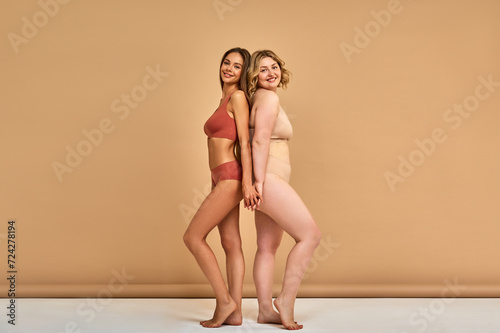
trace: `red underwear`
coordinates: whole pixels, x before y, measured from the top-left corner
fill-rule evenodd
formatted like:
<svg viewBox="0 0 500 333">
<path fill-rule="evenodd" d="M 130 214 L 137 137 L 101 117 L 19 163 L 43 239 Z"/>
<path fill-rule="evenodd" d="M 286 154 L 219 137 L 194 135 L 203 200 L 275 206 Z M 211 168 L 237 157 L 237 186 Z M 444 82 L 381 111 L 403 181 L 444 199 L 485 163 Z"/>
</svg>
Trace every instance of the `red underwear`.
<svg viewBox="0 0 500 333">
<path fill-rule="evenodd" d="M 219 165 L 211 170 L 212 185 L 215 186 L 222 180 L 235 180 L 242 181 L 242 170 L 241 166 L 237 160 L 233 160 Z"/>
</svg>

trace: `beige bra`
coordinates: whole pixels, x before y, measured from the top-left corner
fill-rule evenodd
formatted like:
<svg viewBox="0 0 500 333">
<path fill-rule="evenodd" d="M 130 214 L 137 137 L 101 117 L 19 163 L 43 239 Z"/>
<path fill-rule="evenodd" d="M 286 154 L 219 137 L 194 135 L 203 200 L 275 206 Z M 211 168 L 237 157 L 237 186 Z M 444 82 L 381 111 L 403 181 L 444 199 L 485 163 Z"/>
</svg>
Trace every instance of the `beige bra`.
<svg viewBox="0 0 500 333">
<path fill-rule="evenodd" d="M 280 110 L 277 117 L 273 130 L 271 134 L 271 142 L 281 142 L 290 140 L 293 134 L 292 126 L 284 110 L 280 106 Z M 252 140 L 254 132 L 254 128 L 250 126 L 250 140 Z"/>
<path fill-rule="evenodd" d="M 288 117 L 280 105 L 280 112 L 279 112 L 276 120 L 275 125 L 271 134 L 271 141 L 287 141 L 291 139 L 293 134 L 293 129 Z"/>
</svg>

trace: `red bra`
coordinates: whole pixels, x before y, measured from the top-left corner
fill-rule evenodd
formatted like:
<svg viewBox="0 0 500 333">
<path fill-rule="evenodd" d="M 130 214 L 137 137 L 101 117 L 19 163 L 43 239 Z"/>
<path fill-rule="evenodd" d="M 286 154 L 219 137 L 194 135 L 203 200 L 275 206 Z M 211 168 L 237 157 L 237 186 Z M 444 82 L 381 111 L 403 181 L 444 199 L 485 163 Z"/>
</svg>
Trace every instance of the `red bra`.
<svg viewBox="0 0 500 333">
<path fill-rule="evenodd" d="M 232 94 L 231 93 L 224 101 L 215 111 L 212 115 L 206 122 L 204 126 L 204 131 L 208 138 L 224 138 L 236 141 L 238 137 L 236 127 L 235 120 L 228 115 L 227 108 L 227 104 Z"/>
</svg>

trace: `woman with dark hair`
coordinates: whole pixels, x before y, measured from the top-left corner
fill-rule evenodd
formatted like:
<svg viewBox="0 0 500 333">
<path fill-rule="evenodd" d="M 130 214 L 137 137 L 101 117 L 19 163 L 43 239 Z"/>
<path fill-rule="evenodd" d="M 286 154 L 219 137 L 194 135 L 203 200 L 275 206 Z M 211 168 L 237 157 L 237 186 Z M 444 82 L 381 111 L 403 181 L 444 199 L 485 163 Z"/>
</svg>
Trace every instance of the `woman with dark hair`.
<svg viewBox="0 0 500 333">
<path fill-rule="evenodd" d="M 184 235 L 184 242 L 195 258 L 213 288 L 216 299 L 216 307 L 212 319 L 200 322 L 205 327 L 218 327 L 224 324 L 241 325 L 242 321 L 241 305 L 243 280 L 245 271 L 239 228 L 239 203 L 244 198 L 244 207 L 252 210 L 258 208 L 261 198 L 252 185 L 252 169 L 251 150 L 249 140 L 249 111 L 246 93 L 246 77 L 250 56 L 246 49 L 234 48 L 227 51 L 222 58 L 219 71 L 222 94 L 219 106 L 205 124 L 204 130 L 208 138 L 209 165 L 212 177 L 212 191 L 203 202 L 194 216 Z M 221 273 L 215 256 L 206 241 L 207 234 L 217 225 L 219 231 L 222 245 L 226 255 L 226 262 L 228 289 Z M 240 154 L 241 164 L 236 156 Z"/>
<path fill-rule="evenodd" d="M 305 271 L 321 239 L 321 233 L 311 214 L 299 196 L 289 184 L 291 170 L 289 156 L 288 141 L 292 136 L 292 127 L 280 104 L 276 91 L 278 87 L 286 88 L 291 74 L 284 66 L 284 62 L 271 50 L 260 50 L 252 54 L 248 75 L 248 87 L 251 104 L 250 127 L 255 184 L 255 188 L 266 199 L 255 213 L 255 221 L 257 233 L 257 251 L 254 264 L 254 280 L 257 292 L 259 311 L 257 322 L 262 323 L 281 323 L 289 330 L 300 330 L 303 326 L 294 322 L 294 306 L 297 292 Z M 274 303 L 278 313 L 273 309 L 272 295 L 275 255 L 284 231 L 287 232 L 296 242 L 287 259 L 282 288 Z"/>
</svg>

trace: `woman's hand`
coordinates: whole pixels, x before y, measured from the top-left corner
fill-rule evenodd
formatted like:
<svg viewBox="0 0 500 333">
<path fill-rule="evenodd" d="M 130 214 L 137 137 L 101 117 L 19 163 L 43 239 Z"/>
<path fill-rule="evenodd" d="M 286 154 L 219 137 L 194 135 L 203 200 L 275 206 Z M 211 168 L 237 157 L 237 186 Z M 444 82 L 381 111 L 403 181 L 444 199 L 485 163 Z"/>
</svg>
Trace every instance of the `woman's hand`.
<svg viewBox="0 0 500 333">
<path fill-rule="evenodd" d="M 263 201 L 262 199 L 263 185 L 262 183 L 256 182 L 254 184 L 255 191 L 256 190 L 260 197 L 261 202 Z"/>
<path fill-rule="evenodd" d="M 260 209 L 259 208 L 260 204 L 262 201 L 262 196 L 260 192 L 258 191 L 256 187 L 249 185 L 242 184 L 242 190 L 244 202 L 244 207 L 252 211 Z M 262 189 L 262 186 L 260 186 L 260 189 Z"/>
</svg>

